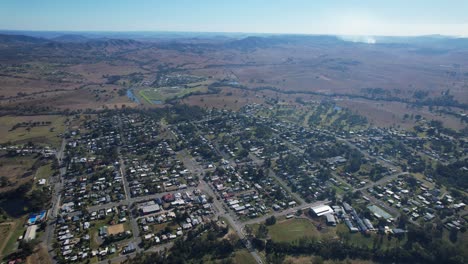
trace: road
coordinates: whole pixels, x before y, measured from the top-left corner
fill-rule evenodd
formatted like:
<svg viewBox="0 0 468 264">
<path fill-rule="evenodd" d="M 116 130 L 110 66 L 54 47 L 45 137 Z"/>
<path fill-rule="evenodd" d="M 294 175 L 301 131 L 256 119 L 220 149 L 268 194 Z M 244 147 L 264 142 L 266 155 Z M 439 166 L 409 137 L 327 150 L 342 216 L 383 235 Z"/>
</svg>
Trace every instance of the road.
<svg viewBox="0 0 468 264">
<path fill-rule="evenodd" d="M 225 206 L 218 200 L 216 198 L 217 196 L 207 182 L 206 183 L 202 178 L 199 183 L 198 188 L 209 196 L 213 197 L 213 210 L 217 213 L 218 217 L 224 218 L 233 229 L 242 241 L 246 241 L 244 243 L 247 248 L 252 256 L 259 264 L 263 263 L 263 262 L 259 254 L 252 247 L 250 242 L 242 231 L 243 226 L 236 216 L 231 215 L 229 211 L 225 210 Z M 200 166 L 184 149 L 182 155 L 182 160 L 186 168 L 196 173 L 204 171 Z"/>
<path fill-rule="evenodd" d="M 159 198 L 167 194 L 174 194 L 182 191 L 186 191 L 191 192 L 196 188 L 192 187 L 183 190 L 179 190 L 164 192 L 158 193 L 144 196 L 132 197 L 127 198 L 126 200 L 98 205 L 88 207 L 88 211 L 90 212 L 94 211 L 98 211 L 102 209 L 106 209 L 118 206 L 125 205 L 130 206 L 136 203 L 152 200 Z"/>
<path fill-rule="evenodd" d="M 312 208 L 310 207 L 315 207 L 321 205 L 329 204 L 330 202 L 329 200 L 326 200 L 322 201 L 316 201 L 312 203 L 307 203 L 294 207 L 283 210 L 284 211 L 279 211 L 269 214 L 263 216 L 258 218 L 251 219 L 242 223 L 243 228 L 247 225 L 255 224 L 264 222 L 266 219 L 271 217 L 272 216 L 278 217 L 296 213 L 299 210 L 304 210 Z"/>
<path fill-rule="evenodd" d="M 273 177 L 282 187 L 286 189 L 291 196 L 300 204 L 298 205 L 305 204 L 307 203 L 298 195 L 299 194 L 293 192 L 286 182 L 281 178 L 277 176 L 275 172 L 270 168 L 268 168 L 268 175 Z M 262 165 L 264 161 L 263 161 L 254 155 L 250 153 L 250 157 L 256 164 L 261 165 Z"/>
<path fill-rule="evenodd" d="M 312 203 L 307 203 L 298 195 L 292 192 L 289 186 L 279 177 L 276 174 L 273 170 L 269 169 L 269 174 L 293 196 L 295 200 L 299 202 L 299 205 L 285 210 L 271 213 L 264 216 L 243 222 L 239 220 L 235 212 L 231 211 L 227 206 L 217 199 L 213 199 L 213 206 L 219 217 L 225 219 L 243 242 L 257 263 L 262 263 L 262 260 L 257 251 L 252 246 L 248 237 L 243 232 L 245 225 L 264 222 L 268 218 L 272 216 L 278 217 L 283 215 L 292 214 L 298 210 L 328 203 L 330 201 L 319 201 Z M 197 172 L 202 172 L 203 170 L 197 162 L 184 149 L 182 155 L 184 164 L 190 171 Z M 203 180 L 201 180 L 200 183 L 199 188 L 212 197 L 219 197 L 213 190 L 212 186 Z M 228 155 L 222 151 L 220 151 L 218 144 L 214 142 L 211 142 L 216 152 L 232 164 L 236 162 Z M 251 155 L 252 160 L 258 165 L 262 165 L 263 161 L 254 156 Z"/>
<path fill-rule="evenodd" d="M 50 177 L 49 181 L 52 187 L 51 209 L 49 209 L 48 216 L 47 224 L 46 228 L 42 237 L 42 243 L 46 244 L 46 248 L 49 250 L 50 263 L 56 263 L 54 250 L 53 245 L 55 226 L 55 218 L 57 217 L 58 211 L 60 207 L 61 194 L 63 186 L 63 178 L 66 173 L 66 165 L 62 164 L 62 162 L 64 155 L 65 149 L 67 142 L 63 137 L 62 142 L 60 149 L 56 153 L 56 158 L 58 162 L 59 166 L 59 174 L 54 177 Z"/>
<path fill-rule="evenodd" d="M 371 182 L 367 184 L 362 187 L 354 189 L 356 190 L 354 191 L 358 191 L 366 189 L 371 188 L 377 185 L 384 185 L 384 184 L 397 178 L 400 176 L 405 175 L 409 175 L 409 173 L 407 172 L 399 172 L 401 173 L 397 173 L 387 176 L 386 176 L 374 182 Z"/>
<path fill-rule="evenodd" d="M 133 253 L 122 255 L 120 255 L 111 259 L 105 259 L 96 263 L 100 264 L 117 263 L 120 263 L 128 259 L 136 256 L 137 252 L 133 252 Z M 171 242 L 161 245 L 152 247 L 149 249 L 145 251 L 147 252 L 160 252 L 170 248 L 174 244 Z"/>
<path fill-rule="evenodd" d="M 349 146 L 352 148 L 357 150 L 366 157 L 370 159 L 375 159 L 376 157 L 371 156 L 367 151 L 363 150 L 358 147 L 353 143 L 346 139 L 340 138 L 336 138 L 340 141 L 344 142 Z M 381 162 L 385 164 L 385 168 L 386 167 L 396 172 L 401 172 L 401 169 L 393 164 L 385 160 L 381 159 L 379 159 L 379 162 Z"/>
</svg>

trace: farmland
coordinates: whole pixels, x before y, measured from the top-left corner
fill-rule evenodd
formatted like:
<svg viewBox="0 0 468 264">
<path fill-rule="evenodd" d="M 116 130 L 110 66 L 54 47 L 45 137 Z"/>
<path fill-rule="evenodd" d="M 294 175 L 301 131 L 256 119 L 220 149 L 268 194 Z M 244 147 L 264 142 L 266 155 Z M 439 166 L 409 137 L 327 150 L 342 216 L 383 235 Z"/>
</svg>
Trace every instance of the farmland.
<svg viewBox="0 0 468 264">
<path fill-rule="evenodd" d="M 9 157 L 4 154 L 0 158 L 1 172 L 1 176 L 6 178 L 9 184 L 6 184 L 0 188 L 2 192 L 10 190 L 32 180 L 35 172 L 33 166 L 38 159 L 31 157 Z"/>
<path fill-rule="evenodd" d="M 54 115 L 39 115 L 37 116 L 22 116 L 18 117 L 10 116 L 4 116 L 0 117 L 0 143 L 3 144 L 9 142 L 15 144 L 24 144 L 30 142 L 34 142 L 35 144 L 59 147 L 62 140 L 59 135 L 65 132 L 65 122 L 66 118 L 64 116 Z"/>
</svg>

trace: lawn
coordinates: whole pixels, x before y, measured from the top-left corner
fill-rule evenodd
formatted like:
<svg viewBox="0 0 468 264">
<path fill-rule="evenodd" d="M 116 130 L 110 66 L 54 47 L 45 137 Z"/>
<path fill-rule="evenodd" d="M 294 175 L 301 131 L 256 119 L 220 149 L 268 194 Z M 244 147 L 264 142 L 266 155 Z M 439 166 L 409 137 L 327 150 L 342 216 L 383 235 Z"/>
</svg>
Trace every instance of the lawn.
<svg viewBox="0 0 468 264">
<path fill-rule="evenodd" d="M 255 260 L 252 256 L 246 249 L 242 249 L 235 252 L 233 259 L 233 263 L 248 264 L 255 264 L 256 262 Z"/>
<path fill-rule="evenodd" d="M 306 219 L 291 219 L 278 222 L 274 225 L 268 227 L 268 233 L 272 240 L 279 242 L 290 242 L 298 239 L 304 237 L 314 237 L 312 236 L 320 237 L 321 235 L 313 223 Z"/>
<path fill-rule="evenodd" d="M 64 120 L 65 122 L 66 117 L 57 115 L 39 115 L 37 116 L 6 116 L 0 117 L 0 143 L 5 143 L 9 142 L 17 144 L 23 144 L 30 141 L 36 144 L 43 145 L 48 145 L 55 148 L 59 148 L 62 140 L 58 136 L 59 134 L 64 133 L 65 129 Z M 31 122 L 50 122 L 50 124 L 31 127 L 29 129 L 26 127 L 19 127 L 13 130 L 12 129 L 17 123 L 28 123 Z"/>
</svg>

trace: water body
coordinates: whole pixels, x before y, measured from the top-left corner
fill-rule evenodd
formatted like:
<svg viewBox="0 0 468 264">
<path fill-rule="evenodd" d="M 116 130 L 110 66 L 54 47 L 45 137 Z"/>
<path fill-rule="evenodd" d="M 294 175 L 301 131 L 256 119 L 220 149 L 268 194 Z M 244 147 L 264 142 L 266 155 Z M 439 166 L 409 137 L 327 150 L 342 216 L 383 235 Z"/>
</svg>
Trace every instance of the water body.
<svg viewBox="0 0 468 264">
<path fill-rule="evenodd" d="M 139 99 L 135 96 L 132 89 L 127 89 L 127 97 L 131 100 L 139 104 L 140 104 L 140 103 Z"/>
<path fill-rule="evenodd" d="M 159 100 L 152 100 L 152 102 L 151 100 L 152 104 L 163 104 L 163 102 Z"/>
</svg>

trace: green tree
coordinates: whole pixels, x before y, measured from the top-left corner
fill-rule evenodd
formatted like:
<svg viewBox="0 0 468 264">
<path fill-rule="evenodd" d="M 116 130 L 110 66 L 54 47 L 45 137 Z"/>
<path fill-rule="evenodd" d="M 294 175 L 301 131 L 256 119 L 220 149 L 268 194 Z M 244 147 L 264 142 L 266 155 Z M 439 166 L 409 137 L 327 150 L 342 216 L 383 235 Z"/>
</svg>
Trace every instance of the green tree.
<svg viewBox="0 0 468 264">
<path fill-rule="evenodd" d="M 273 214 L 272 216 L 266 219 L 265 224 L 268 225 L 274 225 L 276 222 L 276 218 Z"/>
</svg>

